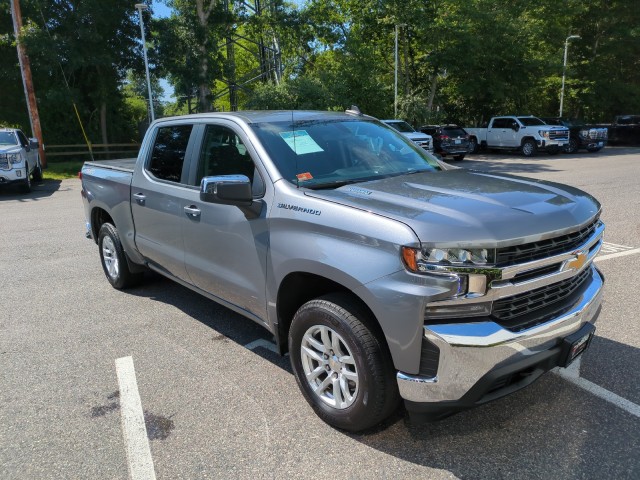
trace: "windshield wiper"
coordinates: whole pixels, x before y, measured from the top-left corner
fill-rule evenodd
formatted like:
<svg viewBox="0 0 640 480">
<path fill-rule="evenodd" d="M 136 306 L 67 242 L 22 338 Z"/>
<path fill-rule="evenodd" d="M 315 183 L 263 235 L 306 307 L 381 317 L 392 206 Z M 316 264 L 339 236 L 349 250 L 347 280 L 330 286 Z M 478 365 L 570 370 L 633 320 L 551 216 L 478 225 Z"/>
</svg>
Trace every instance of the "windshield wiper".
<svg viewBox="0 0 640 480">
<path fill-rule="evenodd" d="M 313 190 L 328 189 L 332 189 L 339 188 L 343 186 L 351 184 L 358 183 L 369 180 L 370 179 L 354 179 L 352 180 L 340 180 L 329 182 L 320 183 L 309 185 L 308 186 L 304 185 L 305 187 Z"/>
</svg>

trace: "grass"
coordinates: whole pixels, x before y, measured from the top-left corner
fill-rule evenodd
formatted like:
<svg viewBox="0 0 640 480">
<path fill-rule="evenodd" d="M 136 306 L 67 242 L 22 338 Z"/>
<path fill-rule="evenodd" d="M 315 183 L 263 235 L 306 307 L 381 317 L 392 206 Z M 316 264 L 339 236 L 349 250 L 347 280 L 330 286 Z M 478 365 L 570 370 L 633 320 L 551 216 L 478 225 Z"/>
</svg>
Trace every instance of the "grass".
<svg viewBox="0 0 640 480">
<path fill-rule="evenodd" d="M 71 161 L 48 162 L 47 167 L 43 172 L 44 178 L 46 179 L 61 180 L 65 179 L 78 178 L 78 173 L 81 169 L 84 162 L 81 160 L 69 160 Z"/>
</svg>

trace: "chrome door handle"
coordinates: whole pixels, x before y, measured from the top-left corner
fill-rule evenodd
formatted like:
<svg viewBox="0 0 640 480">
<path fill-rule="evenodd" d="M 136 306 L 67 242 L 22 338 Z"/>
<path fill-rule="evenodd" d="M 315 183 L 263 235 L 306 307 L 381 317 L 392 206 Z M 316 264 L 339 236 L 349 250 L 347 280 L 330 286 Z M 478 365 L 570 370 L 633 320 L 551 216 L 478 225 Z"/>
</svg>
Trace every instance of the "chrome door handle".
<svg viewBox="0 0 640 480">
<path fill-rule="evenodd" d="M 132 195 L 137 202 L 142 205 L 143 204 L 145 203 L 146 197 L 147 196 L 142 193 L 136 193 Z"/>
<path fill-rule="evenodd" d="M 190 206 L 185 206 L 184 209 L 185 213 L 189 216 L 195 218 L 195 217 L 199 217 L 202 211 L 195 206 L 193 205 Z"/>
</svg>

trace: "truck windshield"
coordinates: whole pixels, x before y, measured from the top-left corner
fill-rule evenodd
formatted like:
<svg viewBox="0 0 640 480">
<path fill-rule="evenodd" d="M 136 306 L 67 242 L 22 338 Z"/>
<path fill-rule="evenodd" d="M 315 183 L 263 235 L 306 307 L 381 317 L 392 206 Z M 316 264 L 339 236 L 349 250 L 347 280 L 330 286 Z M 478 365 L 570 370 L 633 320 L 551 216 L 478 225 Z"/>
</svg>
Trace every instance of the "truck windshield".
<svg viewBox="0 0 640 480">
<path fill-rule="evenodd" d="M 251 125 L 253 129 L 283 177 L 291 183 L 309 188 L 336 188 L 344 184 L 360 182 L 422 171 L 435 171 L 440 169 L 436 159 L 408 139 L 375 121 L 341 119 L 287 122 L 266 122 Z"/>
<path fill-rule="evenodd" d="M 414 133 L 416 132 L 414 128 L 406 122 L 404 121 L 385 121 L 383 122 L 400 132 L 407 133 Z"/>
<path fill-rule="evenodd" d="M 525 126 L 533 126 L 546 125 L 545 122 L 538 118 L 534 117 L 518 117 L 518 120 Z"/>
<path fill-rule="evenodd" d="M 18 143 L 15 135 L 11 132 L 0 132 L 0 145 L 18 145 Z"/>
</svg>

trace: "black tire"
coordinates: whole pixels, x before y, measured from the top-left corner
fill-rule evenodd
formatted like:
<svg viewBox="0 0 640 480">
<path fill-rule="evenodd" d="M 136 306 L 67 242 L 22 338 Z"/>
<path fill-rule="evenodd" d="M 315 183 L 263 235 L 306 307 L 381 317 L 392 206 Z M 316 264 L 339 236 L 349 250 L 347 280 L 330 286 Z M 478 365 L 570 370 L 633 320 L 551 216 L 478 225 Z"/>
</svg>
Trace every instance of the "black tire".
<svg viewBox="0 0 640 480">
<path fill-rule="evenodd" d="M 589 153 L 594 153 L 599 151 L 603 148 L 601 147 L 591 147 L 587 148 L 587 150 Z"/>
<path fill-rule="evenodd" d="M 387 418 L 398 406 L 399 396 L 393 365 L 385 342 L 373 327 L 372 320 L 361 305 L 347 294 L 331 294 L 305 303 L 295 314 L 289 333 L 289 348 L 291 364 L 299 387 L 305 398 L 318 416 L 331 426 L 353 432 L 365 430 L 378 424 Z M 331 336 L 331 351 L 327 356 L 317 355 L 318 360 L 302 351 L 303 344 L 308 345 L 311 336 L 322 349 L 327 344 L 317 339 L 323 329 Z M 311 380 L 307 380 L 305 368 L 310 369 L 314 362 L 318 364 L 313 371 L 321 371 Z M 319 393 L 315 393 L 312 382 L 331 382 Z M 332 397 L 335 404 L 340 400 L 351 400 L 351 404 L 338 406 L 330 405 Z M 351 399 L 334 385 L 342 385 L 343 379 Z M 356 377 L 355 383 L 343 376 L 342 371 Z M 334 341 L 338 342 L 338 346 L 343 352 L 333 353 Z M 353 360 L 342 363 L 331 360 L 348 357 Z M 329 389 L 338 390 L 339 399 L 329 393 Z M 349 363 L 355 372 L 347 369 Z"/>
<path fill-rule="evenodd" d="M 454 158 L 453 159 L 457 161 L 462 161 L 465 157 L 465 155 L 456 155 L 452 157 Z"/>
<path fill-rule="evenodd" d="M 537 151 L 537 145 L 535 141 L 531 139 L 527 139 L 523 141 L 521 148 L 522 152 L 525 157 L 532 157 L 536 155 Z"/>
<path fill-rule="evenodd" d="M 479 145 L 477 139 L 474 137 L 470 137 L 468 147 L 468 152 L 474 154 L 478 152 L 479 150 Z"/>
<path fill-rule="evenodd" d="M 575 153 L 577 152 L 579 148 L 579 144 L 577 140 L 573 137 L 570 137 L 569 142 L 564 148 L 564 153 L 568 153 L 570 154 Z"/>
<path fill-rule="evenodd" d="M 132 287 L 140 283 L 143 277 L 143 273 L 132 273 L 129 267 L 117 230 L 114 225 L 105 222 L 101 227 L 98 234 L 98 244 L 101 262 L 105 274 L 110 284 L 117 289 L 124 289 Z"/>
<path fill-rule="evenodd" d="M 27 163 L 26 166 L 26 177 L 22 182 L 20 185 L 20 189 L 22 193 L 29 193 L 32 191 L 31 178 L 30 174 L 29 173 L 29 167 Z"/>
<path fill-rule="evenodd" d="M 42 171 L 42 167 L 41 165 L 39 155 L 38 158 L 36 166 L 33 171 L 32 175 L 33 181 L 37 182 L 41 182 L 43 178 Z"/>
</svg>

